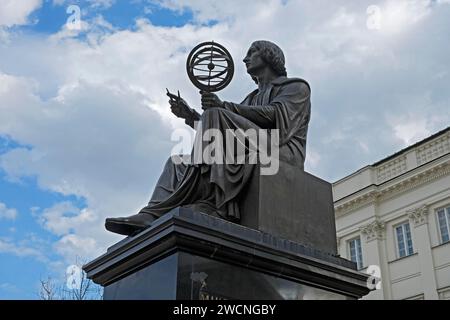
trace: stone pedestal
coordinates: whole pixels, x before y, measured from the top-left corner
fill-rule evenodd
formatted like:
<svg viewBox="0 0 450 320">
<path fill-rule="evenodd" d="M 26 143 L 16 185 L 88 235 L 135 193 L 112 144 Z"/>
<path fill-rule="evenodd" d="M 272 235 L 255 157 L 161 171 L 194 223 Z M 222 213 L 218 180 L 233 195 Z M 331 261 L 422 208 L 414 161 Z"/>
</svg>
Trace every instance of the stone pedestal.
<svg viewBox="0 0 450 320">
<path fill-rule="evenodd" d="M 106 253 L 83 267 L 89 278 L 104 287 L 104 299 L 179 299 L 196 300 L 251 299 L 299 300 L 308 299 L 357 299 L 369 292 L 366 285 L 367 275 L 355 271 L 355 264 L 329 253 L 319 251 L 279 237 L 184 208 L 177 208 L 156 221 L 154 225 L 135 236 L 127 238 L 108 249 Z"/>
<path fill-rule="evenodd" d="M 325 252 L 337 254 L 335 219 L 332 194 L 332 185 L 328 182 L 303 171 L 302 169 L 280 160 L 279 171 L 274 175 L 260 175 L 261 167 L 257 165 L 250 181 L 242 194 L 240 204 L 240 210 L 242 214 L 240 224 L 254 229 L 259 230 L 306 245 Z"/>
</svg>

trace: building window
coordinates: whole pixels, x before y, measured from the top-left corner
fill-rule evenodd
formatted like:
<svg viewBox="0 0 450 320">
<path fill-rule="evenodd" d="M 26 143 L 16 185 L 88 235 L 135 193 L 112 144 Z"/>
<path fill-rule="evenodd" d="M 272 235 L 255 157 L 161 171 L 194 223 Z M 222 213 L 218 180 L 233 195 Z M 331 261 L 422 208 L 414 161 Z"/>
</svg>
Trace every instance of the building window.
<svg viewBox="0 0 450 320">
<path fill-rule="evenodd" d="M 361 241 L 359 237 L 354 239 L 353 239 L 348 242 L 350 255 L 350 260 L 356 263 L 358 269 L 362 269 L 363 266 L 362 253 Z"/>
<path fill-rule="evenodd" d="M 445 243 L 450 241 L 450 235 L 449 237 L 450 231 L 450 207 L 449 207 L 438 210 L 437 213 L 439 226 L 441 238 L 441 243 Z"/>
<path fill-rule="evenodd" d="M 408 222 L 407 222 L 400 225 L 395 228 L 397 241 L 398 251 L 398 255 L 400 258 L 403 257 L 408 256 L 413 254 L 413 246 L 410 228 L 410 226 Z"/>
</svg>

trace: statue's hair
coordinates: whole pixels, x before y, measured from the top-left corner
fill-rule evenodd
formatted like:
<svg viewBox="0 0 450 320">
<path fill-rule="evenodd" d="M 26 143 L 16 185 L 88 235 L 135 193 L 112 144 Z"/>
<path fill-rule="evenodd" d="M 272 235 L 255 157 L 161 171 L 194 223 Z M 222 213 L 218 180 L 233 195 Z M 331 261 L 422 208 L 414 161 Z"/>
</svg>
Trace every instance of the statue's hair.
<svg viewBox="0 0 450 320">
<path fill-rule="evenodd" d="M 287 76 L 287 72 L 285 66 L 285 58 L 283 52 L 280 47 L 273 43 L 269 41 L 263 40 L 259 40 L 252 43 L 252 45 L 259 50 L 263 59 L 272 69 L 278 76 Z"/>
</svg>

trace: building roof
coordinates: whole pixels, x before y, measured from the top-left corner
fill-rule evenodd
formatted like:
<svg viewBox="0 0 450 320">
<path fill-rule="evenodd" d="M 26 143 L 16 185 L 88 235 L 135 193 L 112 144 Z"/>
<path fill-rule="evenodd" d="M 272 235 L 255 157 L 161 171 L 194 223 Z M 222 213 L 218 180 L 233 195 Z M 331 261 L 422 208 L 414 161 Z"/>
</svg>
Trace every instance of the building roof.
<svg viewBox="0 0 450 320">
<path fill-rule="evenodd" d="M 371 165 L 371 166 L 375 167 L 396 157 L 407 151 L 408 151 L 420 145 L 432 140 L 437 137 L 444 134 L 448 131 L 450 131 L 450 126 L 426 138 L 403 149 Z"/>
<path fill-rule="evenodd" d="M 388 162 L 393 159 L 421 145 L 423 145 L 436 138 L 445 134 L 450 131 L 450 126 L 430 136 L 403 149 L 376 162 L 371 165 L 366 165 L 351 173 L 333 182 L 332 184 L 335 185 L 349 179 L 354 176 L 360 173 L 369 168 L 374 168 L 378 167 L 384 163 Z"/>
</svg>

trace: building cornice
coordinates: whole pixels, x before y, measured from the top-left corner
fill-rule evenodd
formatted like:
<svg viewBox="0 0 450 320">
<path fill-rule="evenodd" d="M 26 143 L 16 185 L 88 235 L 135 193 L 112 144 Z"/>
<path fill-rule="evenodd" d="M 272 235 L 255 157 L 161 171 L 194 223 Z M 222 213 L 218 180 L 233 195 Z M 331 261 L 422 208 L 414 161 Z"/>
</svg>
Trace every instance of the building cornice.
<svg viewBox="0 0 450 320">
<path fill-rule="evenodd" d="M 415 169 L 391 180 L 385 182 L 379 185 L 372 185 L 356 193 L 347 199 L 342 199 L 335 202 L 335 209 L 336 217 L 340 217 L 366 206 L 398 196 L 398 195 L 422 185 L 450 174 L 450 159 L 448 159 L 444 162 L 431 166 L 425 170 L 421 167 Z M 431 163 L 426 164 L 430 165 Z"/>
</svg>

